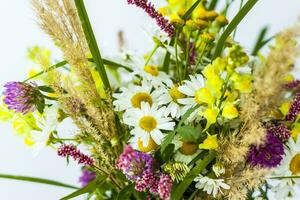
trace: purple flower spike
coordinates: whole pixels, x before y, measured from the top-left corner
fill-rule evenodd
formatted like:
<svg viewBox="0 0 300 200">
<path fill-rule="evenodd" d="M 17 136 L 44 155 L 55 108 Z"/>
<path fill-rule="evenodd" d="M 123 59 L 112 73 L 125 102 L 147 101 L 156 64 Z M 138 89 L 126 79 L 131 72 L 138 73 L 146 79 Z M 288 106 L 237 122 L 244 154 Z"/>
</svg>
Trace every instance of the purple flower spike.
<svg viewBox="0 0 300 200">
<path fill-rule="evenodd" d="M 27 114 L 28 112 L 32 112 L 38 109 L 38 105 L 44 104 L 44 99 L 42 96 L 36 85 L 20 82 L 9 82 L 4 85 L 5 86 L 3 87 L 7 89 L 2 93 L 5 97 L 4 99 L 4 103 L 9 107 L 7 108 L 13 110 L 18 113 Z"/>
<path fill-rule="evenodd" d="M 273 126 L 268 129 L 268 132 L 271 133 L 276 136 L 283 142 L 287 142 L 291 135 L 291 134 L 290 130 L 286 128 L 284 124 L 281 124 L 277 126 Z"/>
<path fill-rule="evenodd" d="M 277 136 L 270 132 L 268 132 L 267 135 L 265 144 L 263 144 L 259 146 L 251 146 L 250 151 L 248 155 L 248 161 L 251 165 L 256 166 L 258 166 L 268 168 L 272 168 L 278 166 L 283 158 L 284 152 L 284 148 L 283 144 Z"/>
<path fill-rule="evenodd" d="M 300 113 L 300 93 L 297 93 L 294 98 L 293 102 L 292 103 L 289 111 L 285 117 L 286 120 L 289 121 L 294 121 L 299 113 Z"/>
<path fill-rule="evenodd" d="M 93 159 L 79 151 L 76 146 L 72 145 L 68 145 L 64 144 L 58 149 L 58 155 L 62 157 L 66 157 L 70 156 L 71 157 L 76 161 L 79 163 L 77 164 L 82 164 L 86 166 L 92 166 L 94 163 Z"/>
<path fill-rule="evenodd" d="M 136 5 L 136 6 L 141 8 L 152 18 L 156 20 L 157 24 L 163 31 L 167 33 L 169 37 L 172 37 L 174 34 L 174 27 L 170 24 L 168 20 L 161 15 L 154 7 L 151 2 L 148 2 L 148 0 L 127 0 L 128 4 Z"/>
<path fill-rule="evenodd" d="M 87 185 L 96 178 L 96 173 L 91 171 L 87 170 L 84 169 L 82 172 L 82 174 L 79 179 L 80 184 L 81 182 L 82 187 L 85 187 Z"/>
<path fill-rule="evenodd" d="M 283 85 L 284 88 L 287 89 L 294 89 L 299 87 L 300 85 L 300 80 L 294 80 L 290 82 Z"/>
</svg>

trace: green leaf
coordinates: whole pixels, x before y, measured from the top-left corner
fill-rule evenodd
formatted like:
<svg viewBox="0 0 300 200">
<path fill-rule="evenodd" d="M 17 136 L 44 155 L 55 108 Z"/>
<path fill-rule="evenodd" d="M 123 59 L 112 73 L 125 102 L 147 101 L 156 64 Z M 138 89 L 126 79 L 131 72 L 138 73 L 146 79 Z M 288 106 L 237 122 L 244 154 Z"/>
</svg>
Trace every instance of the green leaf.
<svg viewBox="0 0 300 200">
<path fill-rule="evenodd" d="M 105 175 L 104 177 L 98 178 L 92 181 L 87 185 L 85 187 L 81 188 L 78 190 L 60 199 L 61 200 L 68 200 L 81 195 L 92 192 L 98 187 L 102 187 L 100 186 L 105 183 L 107 177 Z"/>
<path fill-rule="evenodd" d="M 251 55 L 256 56 L 261 49 L 276 36 L 268 37 L 270 38 L 266 39 L 266 34 L 268 30 L 268 27 L 267 26 L 265 27 L 261 30 L 259 36 L 258 34 L 257 40 L 253 48 Z"/>
<path fill-rule="evenodd" d="M 129 184 L 131 185 L 126 186 L 124 189 L 119 192 L 117 197 L 116 200 L 125 200 L 130 199 L 130 197 L 133 193 L 135 189 L 134 188 L 134 184 Z"/>
<path fill-rule="evenodd" d="M 54 93 L 54 90 L 50 87 L 45 85 L 43 86 L 38 86 L 38 89 L 44 92 L 50 93 Z"/>
<path fill-rule="evenodd" d="M 20 176 L 14 175 L 0 174 L 0 178 L 16 180 L 21 181 L 31 182 L 36 183 L 45 184 L 49 185 L 62 187 L 74 189 L 78 189 L 79 188 L 68 184 L 67 184 L 52 180 L 39 178 L 26 176 Z"/>
<path fill-rule="evenodd" d="M 194 142 L 198 140 L 199 137 L 201 132 L 195 128 L 191 126 L 187 125 L 188 126 L 183 126 L 178 128 L 177 131 L 181 137 L 184 141 Z"/>
<path fill-rule="evenodd" d="M 88 45 L 96 65 L 96 68 L 98 72 L 99 73 L 105 87 L 105 89 L 111 90 L 109 80 L 107 76 L 103 61 L 96 40 L 90 21 L 86 10 L 85 7 L 83 0 L 75 0 L 75 3 L 79 17 L 81 21 L 81 23 Z"/>
<path fill-rule="evenodd" d="M 197 7 L 201 2 L 203 0 L 197 0 L 188 10 L 184 15 L 182 18 L 184 19 L 182 20 L 186 20 L 190 18 L 192 14 L 192 13 Z"/>
<path fill-rule="evenodd" d="M 172 131 L 174 132 L 171 132 L 165 137 L 163 142 L 162 142 L 160 146 L 160 151 L 162 155 L 168 145 L 172 142 L 175 136 L 176 132 L 177 131 Z"/>
<path fill-rule="evenodd" d="M 124 68 L 126 70 L 130 72 L 134 72 L 133 71 L 130 67 L 126 66 L 123 65 L 106 59 L 103 59 L 103 63 L 106 65 L 110 65 L 109 66 L 118 68 L 121 67 L 119 68 Z M 94 60 L 92 59 L 91 59 L 92 61 Z"/>
<path fill-rule="evenodd" d="M 192 113 L 197 109 L 201 106 L 200 105 L 196 105 L 196 106 L 191 108 L 187 110 L 185 114 L 183 115 L 181 120 L 179 122 L 176 129 L 173 131 L 167 134 L 167 136 L 163 139 L 165 140 L 161 143 L 160 147 L 160 151 L 162 155 L 168 145 L 172 142 L 176 134 L 178 128 L 182 126 L 182 125 L 190 115 Z"/>
<path fill-rule="evenodd" d="M 42 114 L 44 110 L 45 106 L 45 99 L 43 98 L 38 101 L 36 103 L 37 108 L 38 112 Z"/>
<path fill-rule="evenodd" d="M 211 0 L 211 1 L 208 7 L 208 10 L 214 10 L 218 2 L 218 0 Z"/>
<path fill-rule="evenodd" d="M 162 157 L 165 162 L 166 162 L 170 159 L 173 154 L 175 147 L 175 145 L 173 144 L 169 144 L 165 149 L 162 154 Z"/>
<path fill-rule="evenodd" d="M 184 180 L 176 187 L 172 189 L 171 199 L 174 200 L 181 200 L 182 198 L 182 196 L 186 190 L 196 177 L 196 176 L 200 174 L 211 161 L 213 161 L 216 155 L 216 153 L 212 151 L 204 158 L 204 159 L 189 172 Z"/>
<path fill-rule="evenodd" d="M 240 10 L 230 23 L 222 34 L 217 43 L 215 51 L 213 56 L 212 59 L 213 60 L 221 55 L 226 40 L 239 24 L 248 13 L 258 1 L 259 0 L 248 0 L 247 2 Z"/>
</svg>

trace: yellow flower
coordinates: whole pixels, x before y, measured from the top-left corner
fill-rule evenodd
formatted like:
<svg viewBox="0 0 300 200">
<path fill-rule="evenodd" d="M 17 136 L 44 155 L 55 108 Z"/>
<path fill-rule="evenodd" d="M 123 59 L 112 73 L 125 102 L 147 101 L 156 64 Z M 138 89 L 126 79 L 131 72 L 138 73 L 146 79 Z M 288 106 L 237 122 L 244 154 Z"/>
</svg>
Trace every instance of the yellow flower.
<svg viewBox="0 0 300 200">
<path fill-rule="evenodd" d="M 140 151 L 144 152 L 148 152 L 156 150 L 159 146 L 156 144 L 154 140 L 150 137 L 148 144 L 145 146 L 144 147 L 142 139 L 138 138 L 137 142 L 138 148 Z"/>
<path fill-rule="evenodd" d="M 238 90 L 242 93 L 250 93 L 252 90 L 252 79 L 251 75 L 247 75 L 247 74 L 240 75 L 236 73 L 232 76 L 232 80 L 234 81 L 234 88 Z"/>
<path fill-rule="evenodd" d="M 239 113 L 237 109 L 234 105 L 230 103 L 226 103 L 224 107 L 222 112 L 222 116 L 228 119 L 233 119 L 237 117 L 238 117 Z"/>
<path fill-rule="evenodd" d="M 215 75 L 216 76 L 212 76 L 208 78 L 207 77 L 206 86 L 206 87 L 210 90 L 211 94 L 217 98 L 219 98 L 221 95 L 221 90 L 223 85 L 223 81 L 219 76 Z"/>
<path fill-rule="evenodd" d="M 202 149 L 213 150 L 217 148 L 218 148 L 218 146 L 217 135 L 212 135 L 208 134 L 207 138 L 202 142 L 204 143 L 199 144 L 199 149 Z"/>
<path fill-rule="evenodd" d="M 32 146 L 36 143 L 31 139 L 33 138 L 29 135 L 30 136 L 26 136 L 24 139 L 24 141 L 25 145 L 30 146 Z"/>
<path fill-rule="evenodd" d="M 207 103 L 208 105 L 212 105 L 214 103 L 215 99 L 208 88 L 202 88 L 197 91 L 196 90 L 195 96 L 195 100 L 198 104 Z"/>
<path fill-rule="evenodd" d="M 25 135 L 29 133 L 32 129 L 30 125 L 24 120 L 21 118 L 15 117 L 17 118 L 13 119 L 12 124 L 13 129 L 16 134 Z"/>
<path fill-rule="evenodd" d="M 280 112 L 281 110 L 282 115 L 284 115 L 285 116 L 288 112 L 290 108 L 291 103 L 287 101 L 287 102 L 282 103 L 282 104 L 279 108 Z"/>
<path fill-rule="evenodd" d="M 172 14 L 170 17 L 170 19 L 171 23 L 175 25 L 179 25 L 180 26 L 185 24 L 184 20 L 178 15 L 176 14 Z"/>
<path fill-rule="evenodd" d="M 169 14 L 169 11 L 167 7 L 162 7 L 158 9 L 158 11 L 161 15 L 165 16 Z"/>
<path fill-rule="evenodd" d="M 293 126 L 295 127 L 291 130 L 291 134 L 293 138 L 297 138 L 300 133 L 300 123 L 297 123 Z"/>
<path fill-rule="evenodd" d="M 106 93 L 104 87 L 104 85 L 100 76 L 98 72 L 94 69 L 91 70 L 92 76 L 93 77 L 96 87 L 96 88 L 101 97 L 102 98 L 106 99 L 107 98 Z"/>
<path fill-rule="evenodd" d="M 204 130 L 204 131 L 208 129 L 212 124 L 216 123 L 218 114 L 219 113 L 219 109 L 215 107 L 211 107 L 213 108 L 207 108 L 203 111 L 205 112 L 199 111 L 198 115 L 203 116 L 207 121 L 206 126 Z"/>
<path fill-rule="evenodd" d="M 28 78 L 30 78 L 34 76 L 40 72 L 36 69 L 30 69 L 28 72 Z"/>
<path fill-rule="evenodd" d="M 0 121 L 6 122 L 6 121 L 10 120 L 13 116 L 13 114 L 7 109 L 3 106 L 1 106 L 0 109 Z"/>
<path fill-rule="evenodd" d="M 283 77 L 283 81 L 288 82 L 292 82 L 294 80 L 294 76 L 292 74 L 288 74 Z"/>
</svg>

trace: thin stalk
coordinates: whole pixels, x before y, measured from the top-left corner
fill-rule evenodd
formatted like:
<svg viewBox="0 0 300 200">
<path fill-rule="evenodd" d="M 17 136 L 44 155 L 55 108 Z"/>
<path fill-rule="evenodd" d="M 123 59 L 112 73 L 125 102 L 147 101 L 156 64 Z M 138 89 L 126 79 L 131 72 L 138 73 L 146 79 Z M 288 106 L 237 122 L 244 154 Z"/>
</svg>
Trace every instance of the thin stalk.
<svg viewBox="0 0 300 200">
<path fill-rule="evenodd" d="M 75 0 L 75 3 L 79 17 L 80 18 L 82 27 L 90 50 L 96 65 L 97 70 L 103 82 L 105 89 L 111 91 L 109 80 L 107 76 L 103 61 L 96 40 L 90 21 L 84 4 L 83 0 Z"/>
<path fill-rule="evenodd" d="M 177 76 L 179 79 L 180 81 L 180 69 L 178 63 L 178 47 L 177 49 L 178 41 L 178 37 L 179 33 L 180 32 L 176 31 L 175 40 L 175 56 L 176 62 Z"/>
<path fill-rule="evenodd" d="M 238 25 L 248 13 L 258 1 L 259 0 L 248 0 L 247 2 L 237 14 L 230 23 L 222 34 L 220 38 L 217 43 L 215 51 L 213 56 L 212 59 L 213 60 L 221 55 L 226 40 Z"/>
<path fill-rule="evenodd" d="M 235 38 L 237 30 L 238 27 L 237 26 L 234 30 L 233 35 L 233 40 Z M 244 3 L 244 0 L 241 0 L 240 3 L 239 9 L 240 11 Z"/>
<path fill-rule="evenodd" d="M 77 189 L 79 188 L 68 184 L 67 184 L 52 180 L 39 178 L 26 176 L 18 176 L 14 175 L 0 174 L 0 178 L 15 180 L 22 181 L 37 183 L 50 185 L 62 187 L 73 189 Z"/>
<path fill-rule="evenodd" d="M 182 79 L 184 79 L 186 76 L 189 63 L 190 59 L 189 61 L 190 55 L 190 49 L 193 49 L 191 48 L 190 48 L 190 44 L 191 34 L 193 33 L 189 32 L 188 35 L 188 39 L 186 43 L 186 61 L 185 65 L 184 72 Z"/>
<path fill-rule="evenodd" d="M 30 77 L 23 81 L 24 82 L 26 82 L 35 78 L 45 73 L 61 67 L 62 67 L 67 64 L 67 61 L 62 61 L 58 63 L 54 65 L 53 65 L 50 67 L 49 68 L 47 71 L 44 71 L 44 70 Z"/>
<path fill-rule="evenodd" d="M 157 50 L 160 46 L 161 45 L 156 44 L 154 48 L 151 52 L 146 61 L 145 65 L 146 67 L 149 63 L 151 59 Z"/>
<path fill-rule="evenodd" d="M 278 176 L 276 177 L 271 177 L 268 179 L 289 179 L 296 178 L 300 178 L 300 176 Z"/>
</svg>

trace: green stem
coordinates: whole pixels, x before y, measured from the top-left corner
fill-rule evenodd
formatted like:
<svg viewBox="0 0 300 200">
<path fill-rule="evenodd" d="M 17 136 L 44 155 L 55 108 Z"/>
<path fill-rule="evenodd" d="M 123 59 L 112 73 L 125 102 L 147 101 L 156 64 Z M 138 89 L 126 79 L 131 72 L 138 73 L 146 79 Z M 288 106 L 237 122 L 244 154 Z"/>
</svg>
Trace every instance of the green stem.
<svg viewBox="0 0 300 200">
<path fill-rule="evenodd" d="M 188 67 L 189 63 L 190 59 L 189 61 L 190 53 L 190 49 L 193 49 L 189 47 L 191 46 L 190 45 L 191 33 L 192 35 L 191 30 L 188 34 L 188 39 L 186 45 L 186 61 L 185 65 L 184 72 L 182 79 L 186 78 Z"/>
<path fill-rule="evenodd" d="M 23 81 L 23 82 L 27 82 L 32 79 L 42 75 L 45 73 L 46 73 L 58 68 L 63 67 L 67 64 L 68 64 L 68 62 L 64 60 L 65 61 L 62 61 L 50 67 L 49 68 L 47 71 L 41 71 L 38 73 L 34 75 Z M 118 68 L 123 68 L 129 72 L 133 72 L 133 71 L 130 67 L 126 66 L 123 65 L 106 59 L 103 59 L 104 64 L 107 65 Z M 92 58 L 88 58 L 89 63 L 90 62 L 93 62 L 94 64 L 94 60 Z"/>
<path fill-rule="evenodd" d="M 81 23 L 88 45 L 96 65 L 97 70 L 100 75 L 104 85 L 105 89 L 111 91 L 109 80 L 107 76 L 103 61 L 100 53 L 92 27 L 86 10 L 85 7 L 83 0 L 75 0 L 75 3 L 79 17 L 81 21 Z"/>
<path fill-rule="evenodd" d="M 9 175 L 5 174 L 0 174 L 0 178 L 16 180 L 21 181 L 32 182 L 37 183 L 50 185 L 63 187 L 68 188 L 74 189 L 78 189 L 79 188 L 68 184 L 67 184 L 52 180 L 39 178 L 24 176 Z"/>
<path fill-rule="evenodd" d="M 146 67 L 149 63 L 151 59 L 157 50 L 160 46 L 161 45 L 156 44 L 154 48 L 151 52 L 146 61 L 145 65 Z"/>
<path fill-rule="evenodd" d="M 180 69 L 178 63 L 178 47 L 177 49 L 178 41 L 178 37 L 179 33 L 180 32 L 176 31 L 175 40 L 175 53 L 176 63 L 177 75 L 177 79 L 178 77 L 180 81 Z"/>
<path fill-rule="evenodd" d="M 217 43 L 215 51 L 213 56 L 212 59 L 213 60 L 221 55 L 226 40 L 238 25 L 242 20 L 248 13 L 258 1 L 259 0 L 248 0 L 247 2 L 241 9 L 233 19 L 222 34 L 220 38 Z"/>
<path fill-rule="evenodd" d="M 178 186 L 173 189 L 172 198 L 170 199 L 174 200 L 178 200 L 182 199 L 182 196 L 183 194 L 195 178 L 204 170 L 207 165 L 215 159 L 216 155 L 217 154 L 213 151 L 211 151 L 203 160 L 188 173 L 186 177 Z"/>
<path fill-rule="evenodd" d="M 190 18 L 192 14 L 192 13 L 197 7 L 201 2 L 203 0 L 197 0 L 188 10 L 184 15 L 182 18 L 184 20 L 186 20 Z"/>
<path fill-rule="evenodd" d="M 23 81 L 24 82 L 26 82 L 41 75 L 45 73 L 61 67 L 62 67 L 67 64 L 67 61 L 62 61 L 58 63 L 54 65 L 53 65 L 50 67 L 49 67 L 47 71 L 42 71 L 30 77 Z"/>
</svg>

